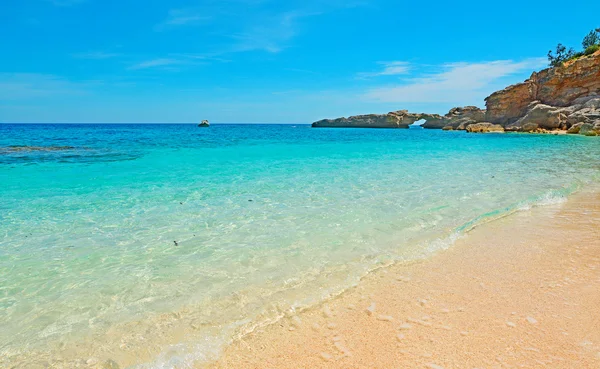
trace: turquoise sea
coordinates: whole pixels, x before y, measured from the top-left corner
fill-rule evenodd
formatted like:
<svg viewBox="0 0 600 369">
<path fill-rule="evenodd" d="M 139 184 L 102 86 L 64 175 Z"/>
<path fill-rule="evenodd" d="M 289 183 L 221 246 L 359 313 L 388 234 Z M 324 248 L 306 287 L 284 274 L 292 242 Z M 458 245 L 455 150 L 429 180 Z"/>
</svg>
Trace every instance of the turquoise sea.
<svg viewBox="0 0 600 369">
<path fill-rule="evenodd" d="M 450 245 L 475 225 L 533 206 L 560 202 L 577 190 L 596 185 L 600 177 L 600 140 L 592 137 L 514 134 L 472 134 L 415 128 L 404 130 L 314 129 L 307 125 L 215 125 L 205 129 L 190 125 L 2 125 L 0 132 L 0 367 L 87 367 L 111 358 L 122 367 L 147 368 L 179 368 L 214 358 L 230 340 L 332 296 L 353 285 L 369 271 L 387 264 L 424 258 Z"/>
</svg>

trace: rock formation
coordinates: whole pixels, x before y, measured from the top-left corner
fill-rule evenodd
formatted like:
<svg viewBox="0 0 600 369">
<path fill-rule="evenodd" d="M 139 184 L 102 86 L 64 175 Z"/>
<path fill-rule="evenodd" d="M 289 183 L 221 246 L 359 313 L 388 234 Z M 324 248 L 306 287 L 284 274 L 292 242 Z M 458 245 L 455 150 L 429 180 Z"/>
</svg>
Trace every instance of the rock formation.
<svg viewBox="0 0 600 369">
<path fill-rule="evenodd" d="M 383 114 L 374 114 L 351 116 L 347 118 L 325 119 L 313 123 L 312 127 L 338 127 L 357 128 L 407 128 L 416 121 L 423 119 L 441 119 L 441 116 L 434 114 L 409 113 L 407 110 L 401 110 Z"/>
<path fill-rule="evenodd" d="M 425 120 L 423 128 L 450 130 L 466 130 L 470 132 L 498 132 L 502 131 L 541 132 L 560 130 L 587 135 L 600 135 L 600 51 L 569 61 L 560 66 L 536 72 L 525 82 L 513 85 L 494 93 L 485 99 L 486 111 L 472 106 L 451 109 L 446 115 L 419 113 L 409 113 L 406 109 L 379 115 L 375 114 L 354 116 L 348 118 L 326 119 L 313 123 L 313 127 L 344 127 L 405 128 L 419 120 Z"/>
<path fill-rule="evenodd" d="M 477 133 L 500 132 L 505 132 L 504 127 L 498 124 L 495 124 L 487 122 L 479 122 L 481 123 L 477 123 L 471 124 L 466 127 L 466 131 L 469 132 Z"/>
<path fill-rule="evenodd" d="M 487 108 L 485 120 L 494 123 L 503 125 L 509 131 L 533 131 L 538 128 L 548 130 L 567 129 L 578 123 L 591 123 L 600 117 L 600 51 L 591 55 L 572 60 L 559 67 L 545 69 L 539 72 L 534 72 L 530 78 L 522 83 L 516 84 L 494 93 L 485 99 Z"/>
<path fill-rule="evenodd" d="M 483 110 L 474 106 L 467 106 L 465 107 L 458 107 L 451 109 L 440 121 L 427 121 L 423 125 L 424 128 L 441 128 L 447 130 L 465 130 L 468 125 L 471 124 L 484 121 L 485 115 L 485 110 Z"/>
</svg>

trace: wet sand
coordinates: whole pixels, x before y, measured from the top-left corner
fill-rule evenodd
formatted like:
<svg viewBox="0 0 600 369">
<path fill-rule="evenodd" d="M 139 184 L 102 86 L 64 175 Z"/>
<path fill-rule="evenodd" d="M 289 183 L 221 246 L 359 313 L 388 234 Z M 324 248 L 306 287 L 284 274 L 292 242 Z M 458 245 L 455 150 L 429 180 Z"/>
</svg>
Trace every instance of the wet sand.
<svg viewBox="0 0 600 369">
<path fill-rule="evenodd" d="M 319 307 L 293 314 L 279 322 L 247 336 L 226 349 L 221 360 L 210 367 L 217 368 L 421 368 L 429 369 L 478 368 L 600 368 L 600 194 L 581 193 L 572 197 L 565 204 L 534 208 L 475 228 L 448 250 L 441 252 L 427 260 L 405 265 L 396 265 L 374 272 L 349 291 Z"/>
</svg>

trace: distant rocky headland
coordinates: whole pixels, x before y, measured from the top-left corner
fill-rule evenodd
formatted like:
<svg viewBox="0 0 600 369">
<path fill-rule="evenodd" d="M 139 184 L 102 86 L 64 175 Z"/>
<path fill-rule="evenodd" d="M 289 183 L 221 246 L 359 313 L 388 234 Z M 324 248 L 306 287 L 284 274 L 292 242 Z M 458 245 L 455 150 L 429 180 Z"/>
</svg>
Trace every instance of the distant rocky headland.
<svg viewBox="0 0 600 369">
<path fill-rule="evenodd" d="M 526 81 L 508 87 L 485 98 L 486 110 L 471 106 L 453 108 L 445 115 L 421 113 L 412 113 L 405 110 L 396 111 L 385 114 L 373 114 L 353 116 L 347 118 L 325 119 L 312 123 L 313 127 L 397 128 L 407 128 L 416 121 L 425 120 L 423 128 L 451 130 L 464 130 L 470 132 L 517 132 L 556 133 L 563 132 L 593 136 L 600 136 L 600 50 L 589 55 L 585 55 L 560 63 L 553 67 L 534 73 Z"/>
</svg>

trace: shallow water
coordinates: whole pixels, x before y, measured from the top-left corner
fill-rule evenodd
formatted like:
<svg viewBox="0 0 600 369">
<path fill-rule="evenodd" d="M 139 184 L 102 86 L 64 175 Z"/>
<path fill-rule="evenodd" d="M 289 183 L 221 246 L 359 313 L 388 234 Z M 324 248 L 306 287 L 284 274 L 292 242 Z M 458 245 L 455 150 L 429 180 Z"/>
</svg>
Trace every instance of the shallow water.
<svg viewBox="0 0 600 369">
<path fill-rule="evenodd" d="M 476 224 L 532 205 L 558 202 L 580 188 L 593 185 L 600 176 L 600 139 L 577 136 L 502 134 L 482 135 L 419 129 L 399 130 L 313 129 L 304 125 L 214 125 L 207 129 L 189 125 L 0 125 L 0 327 L 0 364 L 48 363 L 60 367 L 91 366 L 110 357 L 123 366 L 158 367 L 182 367 L 214 357 L 229 339 L 344 290 L 373 268 L 393 262 L 425 257 L 436 250 L 450 246 L 454 238 Z"/>
</svg>

